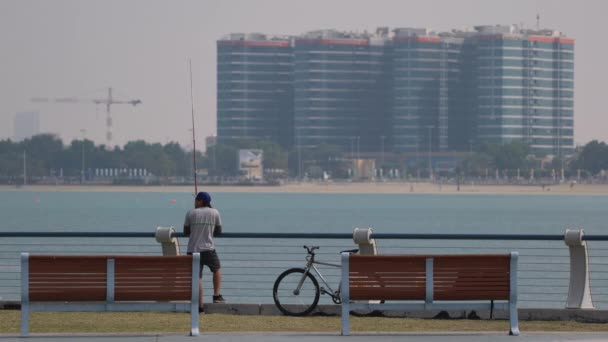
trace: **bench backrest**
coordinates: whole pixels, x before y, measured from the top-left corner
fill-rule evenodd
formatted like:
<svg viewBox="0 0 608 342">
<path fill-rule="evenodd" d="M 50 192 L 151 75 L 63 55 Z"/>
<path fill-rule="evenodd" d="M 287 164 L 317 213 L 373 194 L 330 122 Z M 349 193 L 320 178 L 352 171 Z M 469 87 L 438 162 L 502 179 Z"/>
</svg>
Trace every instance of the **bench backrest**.
<svg viewBox="0 0 608 342">
<path fill-rule="evenodd" d="M 429 300 L 429 291 L 427 291 L 427 279 L 432 279 L 431 300 L 509 300 L 510 292 L 511 255 L 384 255 L 380 256 L 354 255 L 349 256 L 349 286 L 350 300 Z"/>
<path fill-rule="evenodd" d="M 107 301 L 141 301 L 150 300 L 159 301 L 190 300 L 192 288 L 192 256 L 29 256 L 29 301 Z M 108 298 L 108 293 L 112 294 L 114 298 Z M 108 291 L 108 287 L 113 287 L 113 291 Z"/>
</svg>

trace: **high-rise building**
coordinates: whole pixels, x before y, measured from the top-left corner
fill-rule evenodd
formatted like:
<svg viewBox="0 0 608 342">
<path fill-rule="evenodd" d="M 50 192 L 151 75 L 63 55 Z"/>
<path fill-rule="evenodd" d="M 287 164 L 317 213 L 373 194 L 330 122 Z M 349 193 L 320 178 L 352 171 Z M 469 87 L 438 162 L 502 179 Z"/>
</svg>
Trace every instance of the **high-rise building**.
<svg viewBox="0 0 608 342">
<path fill-rule="evenodd" d="M 29 138 L 40 133 L 40 116 L 38 112 L 19 112 L 15 114 L 14 123 L 14 137 L 15 141 L 21 141 Z"/>
<path fill-rule="evenodd" d="M 475 28 L 478 34 L 474 38 L 476 54 L 476 79 L 478 86 L 476 97 L 477 104 L 476 133 L 478 142 L 504 143 L 514 141 L 521 141 L 529 145 L 533 153 L 538 156 L 552 155 L 561 156 L 572 154 L 574 149 L 573 134 L 573 100 L 574 40 L 552 30 L 522 30 L 515 26 L 480 26 Z"/>
<path fill-rule="evenodd" d="M 515 26 L 478 26 L 474 30 L 443 32 L 432 32 L 427 29 L 397 28 L 390 35 L 388 28 L 380 28 L 374 33 L 356 33 L 331 30 L 313 31 L 291 39 L 268 38 L 263 35 L 233 34 L 218 42 L 218 142 L 224 143 L 243 138 L 274 140 L 287 147 L 294 145 L 305 148 L 328 144 L 340 146 L 344 152 L 358 152 L 471 151 L 486 143 L 500 144 L 516 141 L 527 143 L 536 156 L 554 155 L 562 157 L 573 153 L 573 104 L 574 40 L 554 30 L 524 30 Z"/>
<path fill-rule="evenodd" d="M 460 59 L 464 38 L 446 34 L 440 35 L 427 29 L 405 28 L 394 29 L 393 46 L 393 66 L 392 70 L 393 80 L 392 137 L 394 150 L 400 152 L 411 152 L 419 149 L 439 151 L 445 151 L 449 149 L 449 133 L 450 114 L 458 109 L 458 101 L 450 101 L 458 92 Z"/>
<path fill-rule="evenodd" d="M 296 38 L 294 51 L 295 83 L 294 113 L 295 141 L 296 146 L 308 148 L 324 144 L 341 146 L 344 151 L 375 151 L 379 149 L 385 129 L 387 98 L 387 76 L 385 68 L 385 51 L 388 40 L 388 30 L 379 29 L 376 34 L 361 34 L 328 30 L 310 32 Z"/>
<path fill-rule="evenodd" d="M 218 143 L 228 143 L 243 139 L 268 140 L 288 147 L 293 136 L 293 48 L 290 39 L 285 37 L 270 37 L 260 34 L 231 34 L 217 41 L 217 123 Z"/>
</svg>

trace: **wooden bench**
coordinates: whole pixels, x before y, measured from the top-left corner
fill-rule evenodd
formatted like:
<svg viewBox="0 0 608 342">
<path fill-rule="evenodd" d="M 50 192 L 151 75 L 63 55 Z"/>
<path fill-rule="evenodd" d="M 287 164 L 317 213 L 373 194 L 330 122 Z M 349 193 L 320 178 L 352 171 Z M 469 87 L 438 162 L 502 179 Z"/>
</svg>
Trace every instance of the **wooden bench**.
<svg viewBox="0 0 608 342">
<path fill-rule="evenodd" d="M 29 314 L 34 311 L 179 311 L 191 313 L 191 336 L 199 335 L 198 323 L 199 319 L 198 305 L 199 297 L 199 272 L 200 254 L 196 253 L 191 256 L 64 256 L 32 255 L 21 253 L 21 336 L 27 336 L 29 332 Z"/>
<path fill-rule="evenodd" d="M 342 253 L 341 295 L 342 335 L 350 335 L 349 311 L 354 310 L 412 310 L 416 311 L 433 310 L 466 310 L 495 309 L 508 311 L 510 320 L 510 335 L 519 335 L 517 305 L 517 268 L 518 252 L 502 255 L 411 255 L 373 256 Z M 411 301 L 407 303 L 384 303 L 376 304 L 365 301 L 396 301 Z M 494 300 L 501 301 L 495 304 Z"/>
</svg>

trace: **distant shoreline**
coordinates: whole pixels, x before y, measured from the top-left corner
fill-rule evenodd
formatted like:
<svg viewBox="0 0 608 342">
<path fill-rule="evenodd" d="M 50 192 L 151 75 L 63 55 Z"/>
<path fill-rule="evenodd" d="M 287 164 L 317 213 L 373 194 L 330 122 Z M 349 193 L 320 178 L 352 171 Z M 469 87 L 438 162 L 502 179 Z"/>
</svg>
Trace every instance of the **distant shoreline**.
<svg viewBox="0 0 608 342">
<path fill-rule="evenodd" d="M 608 195 L 608 184 L 575 184 L 572 188 L 570 184 L 546 185 L 544 188 L 538 185 L 480 185 L 467 183 L 460 186 L 460 192 L 455 184 L 447 184 L 396 182 L 372 182 L 368 183 L 296 183 L 277 186 L 237 186 L 199 185 L 198 190 L 219 193 L 354 193 L 377 194 L 484 194 L 543 195 Z M 29 185 L 20 187 L 5 185 L 0 185 L 0 191 L 22 191 L 39 192 L 54 191 L 67 192 L 71 191 L 82 192 L 179 192 L 189 193 L 193 191 L 193 186 L 133 186 L 111 185 Z"/>
</svg>

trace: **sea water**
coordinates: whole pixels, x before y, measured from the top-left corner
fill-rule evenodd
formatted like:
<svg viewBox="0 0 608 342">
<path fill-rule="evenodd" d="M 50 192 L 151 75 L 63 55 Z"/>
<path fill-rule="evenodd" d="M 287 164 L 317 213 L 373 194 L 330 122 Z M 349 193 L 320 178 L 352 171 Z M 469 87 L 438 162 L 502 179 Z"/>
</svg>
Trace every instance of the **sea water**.
<svg viewBox="0 0 608 342">
<path fill-rule="evenodd" d="M 585 229 L 586 234 L 608 234 L 608 196 L 588 195 L 571 195 L 403 194 L 211 193 L 213 206 L 220 210 L 224 232 L 269 233 L 351 233 L 355 227 L 371 227 L 379 233 L 522 234 L 563 234 L 567 228 Z M 2 191 L 0 195 L 0 232 L 153 232 L 157 226 L 172 226 L 181 231 L 186 211 L 194 206 L 191 193 L 151 192 Z M 380 253 L 493 253 L 517 250 L 521 253 L 519 289 L 523 307 L 563 307 L 568 288 L 568 251 L 563 242 L 495 241 L 457 241 L 429 240 L 391 241 L 378 241 Z M 271 285 L 278 274 L 289 267 L 303 267 L 304 261 L 303 244 L 321 244 L 320 258 L 337 263 L 339 250 L 354 247 L 352 241 L 288 240 L 219 239 L 217 243 L 224 271 L 224 294 L 232 302 L 272 303 Z M 81 239 L 5 239 L 0 244 L 0 301 L 19 299 L 19 281 L 18 254 L 23 251 L 58 254 L 72 253 L 77 254 L 160 254 L 160 246 L 152 239 Z M 608 303 L 608 293 L 601 292 L 608 286 L 608 250 L 604 249 L 605 243 L 595 243 L 591 249 L 592 290 L 597 307 Z M 337 281 L 337 269 L 324 269 L 324 273 L 333 287 Z M 207 275 L 205 288 L 211 288 Z M 182 239 L 182 251 L 186 242 Z"/>
</svg>

